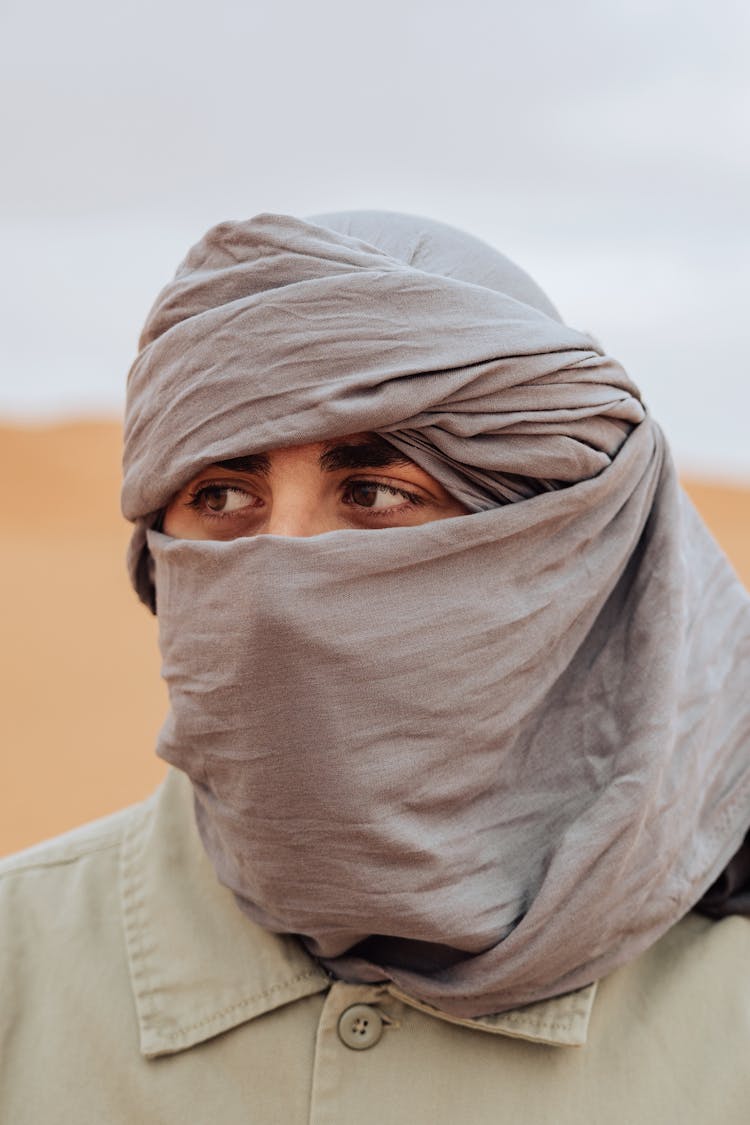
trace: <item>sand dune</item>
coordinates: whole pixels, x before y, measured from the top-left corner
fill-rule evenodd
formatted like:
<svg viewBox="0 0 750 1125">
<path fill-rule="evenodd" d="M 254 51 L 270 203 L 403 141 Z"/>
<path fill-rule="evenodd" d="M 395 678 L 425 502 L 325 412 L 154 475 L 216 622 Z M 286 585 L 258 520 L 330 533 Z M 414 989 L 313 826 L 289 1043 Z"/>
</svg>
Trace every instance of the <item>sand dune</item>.
<svg viewBox="0 0 750 1125">
<path fill-rule="evenodd" d="M 0 530 L 2 593 L 2 754 L 0 758 L 0 853 L 11 851 L 137 800 L 152 790 L 164 769 L 152 750 L 166 707 L 166 693 L 160 680 L 155 621 L 132 594 L 124 570 L 124 553 L 129 530 L 118 509 L 120 429 L 113 421 L 30 428 L 0 427 L 0 471 L 8 483 Z M 688 481 L 689 492 L 746 583 L 750 586 L 750 489 Z"/>
</svg>

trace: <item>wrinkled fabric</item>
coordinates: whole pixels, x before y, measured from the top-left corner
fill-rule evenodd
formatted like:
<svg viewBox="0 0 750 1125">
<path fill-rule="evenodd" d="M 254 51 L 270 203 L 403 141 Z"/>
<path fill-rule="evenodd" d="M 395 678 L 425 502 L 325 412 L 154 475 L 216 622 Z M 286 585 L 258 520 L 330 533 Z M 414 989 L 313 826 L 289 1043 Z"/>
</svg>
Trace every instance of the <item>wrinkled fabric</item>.
<svg viewBox="0 0 750 1125">
<path fill-rule="evenodd" d="M 215 1122 L 221 1125 L 402 1125 L 506 1125 L 719 1125 L 747 1125 L 750 1096 L 750 987 L 744 967 L 750 962 L 750 921 L 734 917 L 715 923 L 691 913 L 640 958 L 589 989 L 482 1020 L 458 1021 L 408 999 L 392 985 L 353 984 L 331 979 L 295 940 L 264 932 L 237 910 L 232 894 L 218 884 L 195 827 L 190 780 L 176 770 L 149 800 L 0 862 L 0 1120 L 5 1125 L 179 1125 Z M 366 1005 L 384 1019 L 382 1037 L 363 1053 L 348 1049 L 338 1036 L 339 1020 L 353 1004 Z"/>
<path fill-rule="evenodd" d="M 125 427 L 123 511 L 137 525 L 130 549 L 130 570 L 143 601 L 154 603 L 144 534 L 176 490 L 205 465 L 246 452 L 338 437 L 360 430 L 378 430 L 439 480 L 470 509 L 479 510 L 597 474 L 609 463 L 631 425 L 643 418 L 638 392 L 621 367 L 585 335 L 563 326 L 548 299 L 518 266 L 471 238 L 460 256 L 461 231 L 412 217 L 364 213 L 357 221 L 376 238 L 392 228 L 388 246 L 399 244 L 415 266 L 358 240 L 289 217 L 261 216 L 249 223 L 220 223 L 194 248 L 153 307 L 141 334 L 139 355 L 129 375 Z M 325 221 L 349 227 L 356 216 L 332 216 Z"/>
<path fill-rule="evenodd" d="M 448 1013 L 475 1018 L 583 987 L 650 946 L 702 896 L 737 850 L 750 821 L 749 601 L 678 485 L 664 441 L 624 370 L 590 338 L 565 326 L 528 277 L 499 255 L 468 240 L 461 260 L 461 234 L 421 220 L 367 214 L 321 218 L 319 225 L 276 215 L 216 227 L 194 248 L 151 312 L 129 381 L 123 508 L 135 524 L 130 569 L 143 600 L 156 602 L 171 712 L 158 751 L 193 780 L 198 828 L 218 876 L 252 919 L 273 932 L 297 934 L 334 975 L 358 982 L 391 981 L 405 993 Z M 226 542 L 177 541 L 153 529 L 158 515 L 178 488 L 212 461 L 361 431 L 380 432 L 441 481 L 473 514 L 410 528 L 338 531 L 303 539 L 263 536 Z"/>
</svg>

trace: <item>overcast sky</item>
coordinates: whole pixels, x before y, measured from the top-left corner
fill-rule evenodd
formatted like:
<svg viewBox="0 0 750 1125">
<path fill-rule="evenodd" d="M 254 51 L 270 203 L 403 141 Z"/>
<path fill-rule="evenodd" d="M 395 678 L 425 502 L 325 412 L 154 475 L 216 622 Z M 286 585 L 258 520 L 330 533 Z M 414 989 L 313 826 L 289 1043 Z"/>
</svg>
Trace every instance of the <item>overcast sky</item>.
<svg viewBox="0 0 750 1125">
<path fill-rule="evenodd" d="M 626 365 L 665 427 L 683 467 L 750 478 L 750 375 L 748 353 L 750 149 L 750 7 L 745 0 L 539 3 L 466 2 L 262 3 L 75 0 L 6 0 L 0 13 L 0 111 L 2 118 L 0 416 L 20 418 L 120 410 L 123 381 L 147 307 L 191 244 L 214 222 L 269 210 L 302 214 L 351 207 L 376 207 L 422 213 L 463 226 L 503 249 L 533 273 L 572 325 L 592 331 Z"/>
</svg>

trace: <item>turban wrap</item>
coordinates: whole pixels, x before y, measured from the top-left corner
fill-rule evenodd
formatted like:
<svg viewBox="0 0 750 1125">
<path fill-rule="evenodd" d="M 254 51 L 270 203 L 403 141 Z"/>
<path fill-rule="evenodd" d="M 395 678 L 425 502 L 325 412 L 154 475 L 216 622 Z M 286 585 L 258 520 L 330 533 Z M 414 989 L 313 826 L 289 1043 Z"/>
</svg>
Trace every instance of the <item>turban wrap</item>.
<svg viewBox="0 0 750 1125">
<path fill-rule="evenodd" d="M 300 220 L 272 214 L 216 226 L 192 250 L 149 314 L 128 384 L 123 509 L 134 524 L 130 571 L 142 599 L 156 608 L 171 711 L 159 739 L 159 753 L 193 780 L 198 829 L 218 876 L 252 920 L 275 932 L 296 934 L 333 973 L 351 981 L 384 980 L 427 1005 L 467 1018 L 497 1012 L 584 986 L 645 949 L 699 900 L 735 855 L 750 821 L 750 602 L 679 487 L 664 439 L 626 373 L 591 337 L 567 327 L 533 280 L 497 251 L 447 226 L 407 216 L 362 212 Z M 266 535 L 227 542 L 177 541 L 159 531 L 159 513 L 196 472 L 216 461 L 361 432 L 376 431 L 439 480 L 471 514 L 414 527 L 336 531 L 303 539 Z"/>
</svg>

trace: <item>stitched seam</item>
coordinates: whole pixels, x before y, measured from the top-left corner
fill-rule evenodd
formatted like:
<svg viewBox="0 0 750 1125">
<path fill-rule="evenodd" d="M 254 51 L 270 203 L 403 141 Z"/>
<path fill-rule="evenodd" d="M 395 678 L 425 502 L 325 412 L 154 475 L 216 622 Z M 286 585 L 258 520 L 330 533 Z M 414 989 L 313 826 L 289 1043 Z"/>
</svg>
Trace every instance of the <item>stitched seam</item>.
<svg viewBox="0 0 750 1125">
<path fill-rule="evenodd" d="M 564 1031 L 570 1031 L 573 1019 L 561 1021 L 529 1020 L 506 1020 L 506 1026 L 533 1029 L 537 1031 L 549 1030 Z"/>
<path fill-rule="evenodd" d="M 317 970 L 312 969 L 299 974 L 280 983 L 270 986 L 262 991 L 226 1007 L 192 1024 L 180 1028 L 173 1032 L 164 1033 L 166 1038 L 172 1040 L 211 1024 L 225 1016 L 256 1003 L 296 983 L 318 976 Z"/>
<path fill-rule="evenodd" d="M 142 828 L 146 813 L 145 809 L 142 816 L 123 835 L 121 851 L 122 912 L 126 945 L 129 956 L 134 998 L 144 1006 L 139 1012 L 143 1029 L 151 1029 L 156 1015 L 153 1006 L 152 996 L 154 991 L 148 966 L 149 951 L 143 946 L 143 901 L 142 888 L 138 885 L 134 869 L 134 853 L 138 839 L 137 831 Z"/>
<path fill-rule="evenodd" d="M 541 1017 L 531 1017 L 520 1014 L 510 1013 L 503 1017 L 504 1022 L 515 1024 L 522 1023 L 528 1026 L 541 1027 L 567 1027 L 572 1020 L 583 1018 L 587 1015 L 587 1009 L 573 1009 L 567 1014 L 567 1019 L 563 1020 L 558 1020 Z"/>
<path fill-rule="evenodd" d="M 118 847 L 122 833 L 118 831 L 118 834 L 78 851 L 72 855 L 46 860 L 42 859 L 19 862 L 0 871 L 0 878 L 5 879 L 12 876 L 25 874 L 37 870 L 44 870 L 72 864 L 91 855 Z"/>
</svg>

